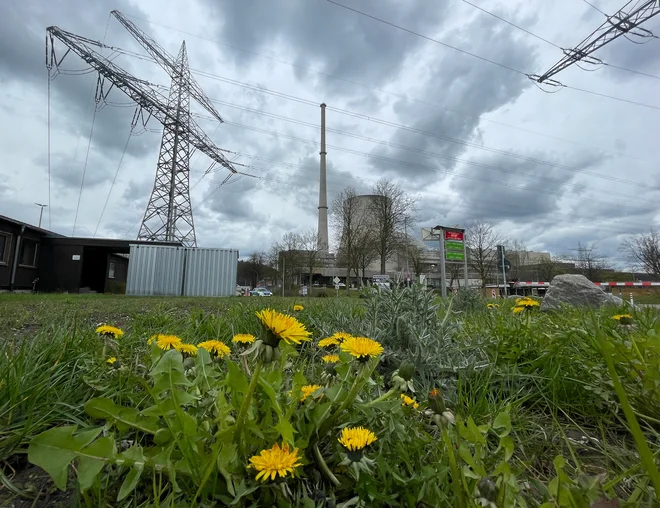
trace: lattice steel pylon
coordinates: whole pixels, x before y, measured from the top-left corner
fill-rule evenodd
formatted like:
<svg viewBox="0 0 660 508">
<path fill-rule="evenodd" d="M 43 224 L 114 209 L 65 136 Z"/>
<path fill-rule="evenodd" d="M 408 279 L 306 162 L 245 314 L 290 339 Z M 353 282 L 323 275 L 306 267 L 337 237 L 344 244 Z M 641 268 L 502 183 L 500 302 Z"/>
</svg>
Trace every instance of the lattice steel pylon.
<svg viewBox="0 0 660 508">
<path fill-rule="evenodd" d="M 186 246 L 196 246 L 196 239 L 192 209 L 189 192 L 189 164 L 191 152 L 188 134 L 190 119 L 190 75 L 185 40 L 181 46 L 175 65 L 176 71 L 172 78 L 169 96 L 167 103 L 168 114 L 164 126 L 153 189 L 138 234 L 138 240 L 153 241 L 180 242 Z"/>
<path fill-rule="evenodd" d="M 161 66 L 171 77 L 171 85 L 168 98 L 162 92 L 162 88 L 145 80 L 135 77 L 108 58 L 98 53 L 95 48 L 110 50 L 114 55 L 124 50 L 52 26 L 47 28 L 46 47 L 46 65 L 50 73 L 52 68 L 56 74 L 64 58 L 72 51 L 82 58 L 94 70 L 99 73 L 97 89 L 98 100 L 105 100 L 108 92 L 115 86 L 137 104 L 134 120 L 148 112 L 148 118 L 156 118 L 164 126 L 154 186 L 138 235 L 138 240 L 179 242 L 185 246 L 196 246 L 196 237 L 189 191 L 189 164 L 192 146 L 212 159 L 213 165 L 218 164 L 228 170 L 230 174 L 223 181 L 223 185 L 235 174 L 256 178 L 255 175 L 238 172 L 235 167 L 245 165 L 231 162 L 223 154 L 232 152 L 218 148 L 203 131 L 191 115 L 190 108 L 191 97 L 219 122 L 224 121 L 202 89 L 191 75 L 184 41 L 176 59 L 154 40 L 118 11 L 111 11 L 117 19 L 145 49 L 153 60 Z M 69 48 L 59 59 L 55 47 L 56 38 Z M 113 85 L 104 90 L 104 80 L 108 81 Z"/>
</svg>

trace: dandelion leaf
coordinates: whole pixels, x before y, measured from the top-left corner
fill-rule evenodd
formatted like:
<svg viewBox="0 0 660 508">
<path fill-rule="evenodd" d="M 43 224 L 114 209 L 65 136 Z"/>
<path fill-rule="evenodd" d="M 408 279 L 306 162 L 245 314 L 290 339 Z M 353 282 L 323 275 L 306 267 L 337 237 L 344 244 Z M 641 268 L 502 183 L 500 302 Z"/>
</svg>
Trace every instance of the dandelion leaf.
<svg viewBox="0 0 660 508">
<path fill-rule="evenodd" d="M 228 361 L 227 364 L 228 369 L 228 373 L 226 379 L 226 383 L 229 388 L 234 391 L 244 394 L 248 392 L 248 382 L 246 376 L 240 370 L 234 362 Z"/>
<path fill-rule="evenodd" d="M 113 437 L 104 437 L 93 442 L 86 447 L 84 451 L 84 455 L 80 455 L 77 465 L 77 477 L 81 490 L 86 490 L 93 486 L 94 480 L 106 463 L 108 459 L 115 455 L 115 446 Z"/>
<path fill-rule="evenodd" d="M 103 419 L 115 424 L 120 431 L 126 430 L 128 428 L 134 428 L 149 434 L 154 434 L 159 429 L 157 416 L 142 416 L 138 410 L 134 408 L 128 408 L 115 404 L 111 399 L 105 398 L 96 398 L 87 402 L 84 407 L 86 413 L 93 418 Z"/>
<path fill-rule="evenodd" d="M 118 492 L 117 501 L 120 501 L 127 497 L 135 488 L 139 480 L 144 469 L 145 459 L 141 446 L 133 446 L 120 455 L 127 460 L 127 466 L 130 462 L 131 469 L 125 478 Z"/>
<path fill-rule="evenodd" d="M 83 457 L 105 461 L 112 456 L 112 449 L 108 455 L 107 450 L 89 446 L 92 441 L 98 436 L 102 429 L 96 428 L 86 430 L 74 435 L 77 426 L 54 427 L 36 436 L 30 443 L 28 450 L 28 458 L 29 462 L 44 469 L 51 477 L 57 488 L 65 491 L 67 483 L 68 465 L 77 457 Z M 88 481 L 86 476 L 83 481 Z"/>
</svg>

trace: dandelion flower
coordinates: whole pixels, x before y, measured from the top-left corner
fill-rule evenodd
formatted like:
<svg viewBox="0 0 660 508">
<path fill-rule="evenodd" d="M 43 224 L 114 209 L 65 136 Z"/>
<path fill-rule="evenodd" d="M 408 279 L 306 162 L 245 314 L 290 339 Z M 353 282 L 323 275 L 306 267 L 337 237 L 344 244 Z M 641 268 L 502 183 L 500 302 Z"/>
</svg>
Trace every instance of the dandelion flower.
<svg viewBox="0 0 660 508">
<path fill-rule="evenodd" d="M 411 406 L 415 409 L 419 408 L 419 403 L 418 403 L 412 398 L 401 393 L 402 405 L 407 406 Z"/>
<path fill-rule="evenodd" d="M 499 308 L 499 305 L 497 304 L 492 303 L 488 303 L 487 306 L 488 309 L 494 309 Z"/>
<path fill-rule="evenodd" d="M 349 337 L 341 343 L 340 348 L 344 351 L 355 357 L 361 361 L 366 361 L 371 357 L 376 357 L 383 352 L 383 347 L 377 342 L 369 338 L 363 337 Z"/>
<path fill-rule="evenodd" d="M 338 440 L 340 444 L 350 451 L 358 451 L 362 450 L 377 440 L 376 436 L 373 432 L 362 427 L 351 428 L 347 427 L 342 430 L 341 436 Z"/>
<path fill-rule="evenodd" d="M 155 334 L 157 335 L 153 335 L 147 340 L 147 344 L 150 345 L 156 340 L 160 337 L 160 334 Z"/>
<path fill-rule="evenodd" d="M 156 338 L 156 343 L 159 348 L 163 350 L 167 350 L 175 348 L 181 344 L 182 344 L 182 340 L 178 337 L 173 335 L 158 335 L 157 340 Z"/>
<path fill-rule="evenodd" d="M 628 314 L 623 314 L 621 315 L 616 315 L 612 316 L 612 319 L 619 321 L 628 319 L 632 319 L 632 315 Z"/>
<path fill-rule="evenodd" d="M 531 298 L 524 298 L 516 301 L 516 306 L 518 307 L 531 308 L 540 306 L 539 302 Z"/>
<path fill-rule="evenodd" d="M 326 355 L 322 357 L 323 362 L 326 363 L 339 363 L 340 359 L 338 355 L 334 355 L 330 354 L 331 355 Z"/>
<path fill-rule="evenodd" d="M 265 481 L 269 479 L 274 480 L 279 473 L 279 477 L 284 477 L 289 473 L 293 476 L 295 468 L 301 465 L 297 447 L 291 452 L 288 444 L 284 443 L 281 448 L 276 442 L 271 449 L 262 450 L 259 455 L 255 455 L 249 459 L 250 463 L 249 467 L 254 468 L 258 473 L 256 477 L 257 480 Z"/>
<path fill-rule="evenodd" d="M 513 312 L 514 314 L 518 314 L 523 312 L 525 311 L 525 307 L 521 307 L 523 306 L 519 307 L 514 307 Z"/>
<path fill-rule="evenodd" d="M 124 332 L 119 328 L 107 325 L 103 325 L 96 328 L 95 332 L 101 336 L 112 336 L 115 340 L 123 336 Z"/>
<path fill-rule="evenodd" d="M 115 363 L 117 360 L 117 358 L 115 357 L 111 357 L 107 359 L 106 362 L 111 365 Z"/>
<path fill-rule="evenodd" d="M 333 334 L 331 337 L 338 340 L 339 342 L 343 342 L 346 339 L 352 337 L 352 335 L 346 332 L 344 332 L 340 331 Z"/>
<path fill-rule="evenodd" d="M 271 309 L 265 309 L 256 313 L 263 326 L 275 337 L 278 343 L 282 339 L 288 344 L 300 344 L 301 342 L 310 340 L 311 333 L 306 330 L 305 326 L 294 317 L 280 313 Z M 275 347 L 277 344 L 268 344 Z"/>
<path fill-rule="evenodd" d="M 297 304 L 293 306 L 293 311 L 297 312 L 299 311 L 303 311 L 304 309 L 303 305 Z"/>
<path fill-rule="evenodd" d="M 198 347 L 194 345 L 181 343 L 182 344 L 175 345 L 174 348 L 181 353 L 187 354 L 188 355 L 193 356 L 197 355 Z"/>
<path fill-rule="evenodd" d="M 341 343 L 339 340 L 333 337 L 330 337 L 319 340 L 318 345 L 319 347 L 326 348 L 337 346 Z"/>
<path fill-rule="evenodd" d="M 318 385 L 306 385 L 301 387 L 301 390 L 303 394 L 302 399 L 301 397 L 300 402 L 304 402 L 308 396 L 312 395 L 313 393 L 322 388 L 322 386 Z"/>
<path fill-rule="evenodd" d="M 237 334 L 232 338 L 232 342 L 236 343 L 249 344 L 253 343 L 255 341 L 255 337 L 253 335 L 249 334 Z"/>
<path fill-rule="evenodd" d="M 206 349 L 209 353 L 216 354 L 219 358 L 223 358 L 230 355 L 231 351 L 229 347 L 222 342 L 217 340 L 209 340 L 197 344 L 197 347 Z"/>
</svg>

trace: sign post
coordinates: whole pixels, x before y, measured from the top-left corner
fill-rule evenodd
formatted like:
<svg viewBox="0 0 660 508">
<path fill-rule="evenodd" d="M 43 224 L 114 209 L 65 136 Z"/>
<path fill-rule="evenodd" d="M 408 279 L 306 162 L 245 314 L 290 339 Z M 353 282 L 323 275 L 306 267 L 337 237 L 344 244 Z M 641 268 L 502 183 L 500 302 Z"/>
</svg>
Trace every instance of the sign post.
<svg viewBox="0 0 660 508">
<path fill-rule="evenodd" d="M 439 239 L 440 264 L 441 282 L 441 291 L 443 297 L 447 295 L 447 290 L 446 263 L 461 263 L 464 267 L 464 275 L 465 285 L 467 288 L 468 282 L 467 257 L 467 251 L 465 243 L 465 229 L 451 228 L 441 226 L 437 226 L 433 228 L 422 228 L 422 240 Z"/>
<path fill-rule="evenodd" d="M 508 290 L 506 276 L 507 267 L 506 266 L 505 251 L 505 247 L 501 245 L 497 245 L 498 259 L 498 264 L 502 271 L 504 288 L 504 297 L 506 298 L 508 294 Z"/>
<path fill-rule="evenodd" d="M 333 281 L 335 285 L 337 299 L 339 296 L 339 286 L 340 280 L 336 275 L 333 280 Z"/>
</svg>

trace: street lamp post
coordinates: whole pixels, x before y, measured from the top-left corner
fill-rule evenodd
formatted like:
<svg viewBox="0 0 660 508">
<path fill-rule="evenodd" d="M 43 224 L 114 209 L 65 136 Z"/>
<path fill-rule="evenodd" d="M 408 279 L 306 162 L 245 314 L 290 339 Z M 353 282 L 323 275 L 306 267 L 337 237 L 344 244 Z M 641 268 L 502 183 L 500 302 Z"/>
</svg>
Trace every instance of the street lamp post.
<svg viewBox="0 0 660 508">
<path fill-rule="evenodd" d="M 38 227 L 41 228 L 43 213 L 44 208 L 48 206 L 49 205 L 37 203 L 34 204 L 40 207 L 40 211 L 39 222 Z"/>
</svg>

